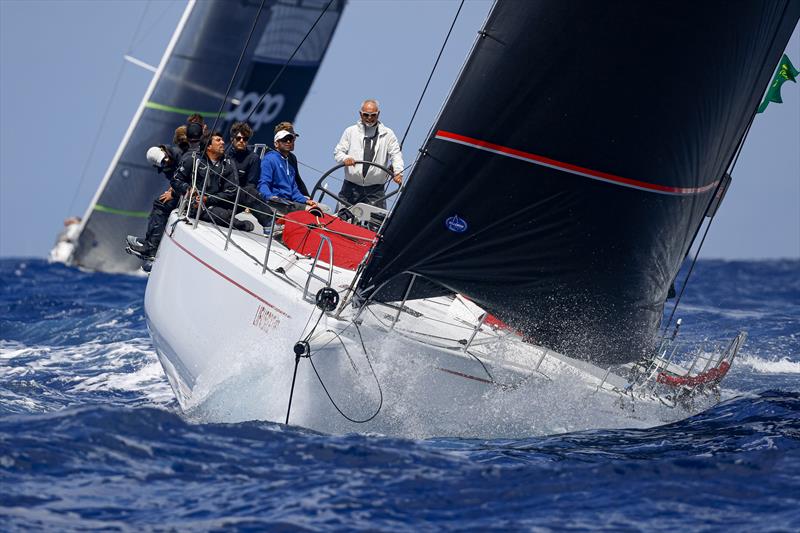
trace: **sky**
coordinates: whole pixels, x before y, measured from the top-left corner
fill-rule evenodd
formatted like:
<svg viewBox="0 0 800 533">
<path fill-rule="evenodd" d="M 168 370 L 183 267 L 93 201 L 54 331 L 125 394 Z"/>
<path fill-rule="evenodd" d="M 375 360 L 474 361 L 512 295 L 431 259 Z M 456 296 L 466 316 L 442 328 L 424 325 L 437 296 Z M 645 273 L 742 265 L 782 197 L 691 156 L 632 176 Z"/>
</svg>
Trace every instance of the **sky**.
<svg viewBox="0 0 800 533">
<path fill-rule="evenodd" d="M 184 8 L 185 0 L 50 1 L 44 0 L 0 0 L 0 256 L 46 256 L 67 215 L 83 215 L 143 95 L 153 73 L 123 60 L 125 53 L 156 66 Z M 333 166 L 332 151 L 343 129 L 354 122 L 361 100 L 374 97 L 381 101 L 381 120 L 402 136 L 458 6 L 458 0 L 351 0 L 295 125 L 301 134 L 295 151 L 301 161 L 321 171 Z M 700 257 L 729 259 L 800 258 L 800 84 L 785 83 L 782 92 L 784 104 L 773 105 L 756 118 L 733 174 L 733 184 L 709 234 Z M 406 142 L 404 154 L 408 165 L 423 141 L 465 59 L 490 6 L 489 0 L 467 0 Z M 786 52 L 800 68 L 800 32 L 796 27 Z M 309 186 L 317 181 L 312 170 L 302 170 Z"/>
</svg>

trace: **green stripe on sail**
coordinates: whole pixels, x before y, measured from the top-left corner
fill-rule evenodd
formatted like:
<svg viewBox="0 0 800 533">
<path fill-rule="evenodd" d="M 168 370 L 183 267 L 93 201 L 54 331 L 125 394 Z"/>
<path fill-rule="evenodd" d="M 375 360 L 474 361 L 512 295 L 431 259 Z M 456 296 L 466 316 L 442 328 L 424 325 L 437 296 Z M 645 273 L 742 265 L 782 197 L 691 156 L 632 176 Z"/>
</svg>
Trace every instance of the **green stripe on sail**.
<svg viewBox="0 0 800 533">
<path fill-rule="evenodd" d="M 206 112 L 170 106 L 150 101 L 145 103 L 145 107 L 158 110 L 179 114 L 189 116 L 187 115 L 198 114 L 204 117 L 216 117 L 218 112 Z"/>
<path fill-rule="evenodd" d="M 149 218 L 149 212 L 139 211 L 135 211 L 118 209 L 105 206 L 99 204 L 94 205 L 94 210 L 107 213 L 124 216 L 140 218 Z"/>
</svg>

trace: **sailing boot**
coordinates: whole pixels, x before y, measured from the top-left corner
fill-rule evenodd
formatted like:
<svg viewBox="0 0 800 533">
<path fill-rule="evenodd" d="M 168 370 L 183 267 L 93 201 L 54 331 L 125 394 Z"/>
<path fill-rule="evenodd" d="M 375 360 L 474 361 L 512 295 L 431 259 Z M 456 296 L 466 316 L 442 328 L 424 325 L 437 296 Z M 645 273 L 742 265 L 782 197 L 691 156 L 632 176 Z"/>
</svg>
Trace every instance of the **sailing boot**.
<svg viewBox="0 0 800 533">
<path fill-rule="evenodd" d="M 247 220 L 241 220 L 235 219 L 233 226 L 235 229 L 247 232 L 252 232 L 255 226 L 251 221 Z"/>
<path fill-rule="evenodd" d="M 126 238 L 126 252 L 132 255 L 134 255 L 144 260 L 152 259 L 156 250 L 146 241 L 143 241 L 136 236 L 128 235 Z"/>
</svg>

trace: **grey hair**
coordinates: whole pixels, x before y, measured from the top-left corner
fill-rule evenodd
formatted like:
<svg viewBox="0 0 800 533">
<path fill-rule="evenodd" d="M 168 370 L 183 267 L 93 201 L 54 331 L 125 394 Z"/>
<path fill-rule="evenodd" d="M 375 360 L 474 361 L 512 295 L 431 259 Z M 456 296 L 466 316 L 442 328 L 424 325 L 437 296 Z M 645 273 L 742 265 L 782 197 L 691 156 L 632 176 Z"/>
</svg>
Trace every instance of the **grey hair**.
<svg viewBox="0 0 800 533">
<path fill-rule="evenodd" d="M 368 99 L 363 101 L 359 109 L 359 110 L 364 107 L 367 103 L 371 103 L 375 105 L 378 110 L 380 110 L 380 105 L 378 100 L 374 99 Z"/>
</svg>

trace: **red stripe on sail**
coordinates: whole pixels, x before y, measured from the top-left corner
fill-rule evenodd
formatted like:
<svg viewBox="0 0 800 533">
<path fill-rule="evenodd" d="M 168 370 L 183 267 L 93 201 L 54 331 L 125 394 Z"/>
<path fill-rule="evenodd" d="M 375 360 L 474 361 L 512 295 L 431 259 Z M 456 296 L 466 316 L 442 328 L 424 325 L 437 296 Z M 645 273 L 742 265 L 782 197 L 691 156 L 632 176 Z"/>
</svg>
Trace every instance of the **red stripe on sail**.
<svg viewBox="0 0 800 533">
<path fill-rule="evenodd" d="M 644 182 L 582 167 L 562 162 L 538 155 L 450 132 L 440 130 L 436 133 L 435 138 L 446 141 L 473 147 L 482 150 L 506 156 L 577 175 L 618 185 L 657 193 L 675 195 L 686 195 L 703 193 L 717 186 L 718 180 L 698 188 L 682 188 Z"/>
</svg>

